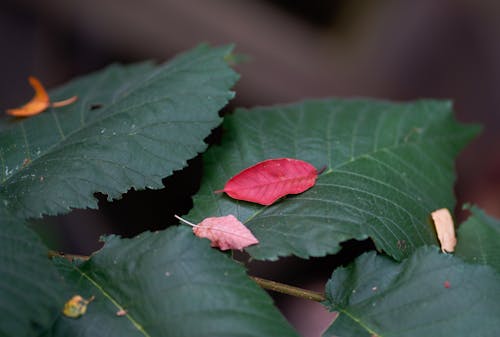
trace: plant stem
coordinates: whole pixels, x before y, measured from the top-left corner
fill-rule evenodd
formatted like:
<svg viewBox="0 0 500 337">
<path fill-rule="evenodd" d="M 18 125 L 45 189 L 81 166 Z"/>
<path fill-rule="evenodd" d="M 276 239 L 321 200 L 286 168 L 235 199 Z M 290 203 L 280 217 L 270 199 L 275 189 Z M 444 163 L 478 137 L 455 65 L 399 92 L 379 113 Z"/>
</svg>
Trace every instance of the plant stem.
<svg viewBox="0 0 500 337">
<path fill-rule="evenodd" d="M 58 252 L 53 250 L 49 250 L 48 253 L 49 260 L 55 257 L 61 257 L 66 259 L 70 262 L 72 262 L 76 260 L 80 260 L 85 261 L 89 259 L 91 257 L 83 255 L 67 254 L 63 252 Z"/>
<path fill-rule="evenodd" d="M 258 284 L 261 288 L 278 292 L 292 296 L 314 301 L 321 302 L 325 300 L 324 294 L 318 292 L 312 291 L 289 285 L 265 279 L 253 276 L 248 276 Z M 75 260 L 80 260 L 85 261 L 89 259 L 89 256 L 69 254 L 64 253 L 51 250 L 49 250 L 48 255 L 49 258 L 60 257 L 64 258 L 71 262 Z"/>
<path fill-rule="evenodd" d="M 257 277 L 253 276 L 249 276 L 262 288 L 274 291 L 293 296 L 309 300 L 320 302 L 324 301 L 325 299 L 324 295 L 321 293 L 300 288 L 277 282 Z"/>
</svg>

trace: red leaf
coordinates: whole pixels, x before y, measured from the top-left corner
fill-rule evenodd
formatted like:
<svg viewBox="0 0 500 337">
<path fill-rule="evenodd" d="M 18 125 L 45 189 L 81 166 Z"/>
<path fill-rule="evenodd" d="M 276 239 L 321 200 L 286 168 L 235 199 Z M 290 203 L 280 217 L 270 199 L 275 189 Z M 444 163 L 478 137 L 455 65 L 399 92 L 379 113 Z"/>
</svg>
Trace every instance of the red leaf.
<svg viewBox="0 0 500 337">
<path fill-rule="evenodd" d="M 259 242 L 253 235 L 248 228 L 232 215 L 217 217 L 210 217 L 205 219 L 197 225 L 195 225 L 175 215 L 176 218 L 193 227 L 193 231 L 196 236 L 209 239 L 212 247 L 218 247 L 222 250 L 233 249 L 241 250 L 248 246 L 259 243 Z"/>
<path fill-rule="evenodd" d="M 278 159 L 272 159 L 260 162 L 242 171 L 230 179 L 223 189 L 215 192 L 225 192 L 231 197 L 235 199 L 248 201 L 258 203 L 264 205 L 270 205 L 280 198 L 288 194 L 296 194 L 301 193 L 313 186 L 314 186 L 318 173 L 315 167 L 308 163 L 300 160 L 287 158 L 282 158 Z"/>
</svg>

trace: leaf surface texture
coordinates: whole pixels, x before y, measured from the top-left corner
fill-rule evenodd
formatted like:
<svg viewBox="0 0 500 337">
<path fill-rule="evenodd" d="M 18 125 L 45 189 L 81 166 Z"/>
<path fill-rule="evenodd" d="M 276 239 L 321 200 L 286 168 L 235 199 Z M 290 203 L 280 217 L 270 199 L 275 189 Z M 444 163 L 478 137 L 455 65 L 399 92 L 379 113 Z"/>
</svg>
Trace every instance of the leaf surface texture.
<svg viewBox="0 0 500 337">
<path fill-rule="evenodd" d="M 92 256 L 90 260 L 82 263 L 71 264 L 63 259 L 57 265 L 72 289 L 66 296 L 69 300 L 76 292 L 85 298 L 96 296 L 89 304 L 85 314 L 77 320 L 61 316 L 52 329 L 51 336 L 207 336 L 256 336 L 298 336 L 275 308 L 270 297 L 247 276 L 244 267 L 220 252 L 209 247 L 209 242 L 195 237 L 188 226 L 181 226 L 154 233 L 146 232 L 132 239 L 121 239 L 117 237 L 108 237 L 104 248 Z"/>
<path fill-rule="evenodd" d="M 163 188 L 161 179 L 186 166 L 186 161 L 206 149 L 204 138 L 222 121 L 217 112 L 234 96 L 230 89 L 238 77 L 223 60 L 230 52 L 230 47 L 218 48 L 200 46 L 158 67 L 145 63 L 127 66 L 113 65 L 99 72 L 77 79 L 50 93 L 51 99 L 56 100 L 78 95 L 76 103 L 61 108 L 49 110 L 40 115 L 20 121 L 14 121 L 9 125 L 2 123 L 0 138 L 0 194 L 6 201 L 7 207 L 15 213 L 24 217 L 39 217 L 44 214 L 58 214 L 67 212 L 72 208 L 97 208 L 97 202 L 93 194 L 98 191 L 108 195 L 108 199 L 118 198 L 129 189 Z"/>
<path fill-rule="evenodd" d="M 377 255 L 373 252 L 362 255 L 348 266 L 335 270 L 326 286 L 327 306 L 340 312 L 339 317 L 348 316 L 339 322 L 340 332 L 336 328 L 336 321 L 323 336 L 338 335 L 344 337 L 363 336 L 359 332 L 365 330 L 365 336 L 375 335 L 383 337 L 452 336 L 456 337 L 479 336 L 495 336 L 500 328 L 500 305 L 500 276 L 490 267 L 465 263 L 460 259 L 453 256 L 439 253 L 437 247 L 421 247 L 410 257 L 399 264 L 389 258 Z"/>
<path fill-rule="evenodd" d="M 372 238 L 377 247 L 397 259 L 407 256 L 418 246 L 437 243 L 436 235 L 429 220 L 430 211 L 441 208 L 453 209 L 455 201 L 453 196 L 454 170 L 454 157 L 478 131 L 478 127 L 461 125 L 454 120 L 450 103 L 435 101 L 421 101 L 413 103 L 394 103 L 366 100 L 345 100 L 329 99 L 289 105 L 238 111 L 225 118 L 222 144 L 209 149 L 204 156 L 204 175 L 200 191 L 194 198 L 194 207 L 188 218 L 194 219 L 233 214 L 247 225 L 261 243 L 257 246 L 246 249 L 256 259 L 276 259 L 280 256 L 296 255 L 300 257 L 319 256 L 337 252 L 340 248 L 339 243 L 351 239 Z M 280 157 L 299 158 L 318 168 L 326 166 L 326 171 L 319 176 L 314 187 L 301 194 L 287 198 L 267 207 L 230 199 L 226 196 L 214 194 L 232 176 L 243 169 L 263 160 Z"/>
</svg>

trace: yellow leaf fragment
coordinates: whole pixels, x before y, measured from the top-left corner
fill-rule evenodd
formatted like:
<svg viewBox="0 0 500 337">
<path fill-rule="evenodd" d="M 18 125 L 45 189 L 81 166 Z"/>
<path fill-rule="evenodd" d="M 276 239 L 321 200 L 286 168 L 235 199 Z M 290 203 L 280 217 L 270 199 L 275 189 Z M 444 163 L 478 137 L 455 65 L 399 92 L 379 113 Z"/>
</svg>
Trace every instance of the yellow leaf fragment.
<svg viewBox="0 0 500 337">
<path fill-rule="evenodd" d="M 453 252 L 457 242 L 456 240 L 454 224 L 452 217 L 448 209 L 444 208 L 435 211 L 430 214 L 433 220 L 437 235 L 441 245 L 441 250 L 446 253 L 450 253 Z"/>
<path fill-rule="evenodd" d="M 48 95 L 44 87 L 40 81 L 36 77 L 30 76 L 28 80 L 35 92 L 35 94 L 29 102 L 18 108 L 12 109 L 7 109 L 7 114 L 17 117 L 27 117 L 39 114 L 45 110 L 50 106 L 56 108 L 65 106 L 74 103 L 77 99 L 77 95 L 64 100 L 56 102 L 51 103 Z"/>
<path fill-rule="evenodd" d="M 94 300 L 94 296 L 90 297 L 87 301 L 79 295 L 75 295 L 69 300 L 65 303 L 63 310 L 63 314 L 68 317 L 73 318 L 77 318 L 85 314 L 89 303 Z"/>
</svg>

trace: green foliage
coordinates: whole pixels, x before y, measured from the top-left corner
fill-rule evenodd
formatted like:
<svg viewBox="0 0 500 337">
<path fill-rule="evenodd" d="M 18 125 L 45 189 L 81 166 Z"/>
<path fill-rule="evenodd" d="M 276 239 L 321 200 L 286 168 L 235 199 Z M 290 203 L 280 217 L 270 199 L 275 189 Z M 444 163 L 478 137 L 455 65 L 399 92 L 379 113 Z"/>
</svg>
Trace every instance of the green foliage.
<svg viewBox="0 0 500 337">
<path fill-rule="evenodd" d="M 47 259 L 48 250 L 29 227 L 29 218 L 66 212 L 73 208 L 96 208 L 95 192 L 107 194 L 109 200 L 118 198 L 129 189 L 162 188 L 161 180 L 186 166 L 186 161 L 208 148 L 204 140 L 221 121 L 218 112 L 234 94 L 229 90 L 238 77 L 226 63 L 234 59 L 229 48 L 198 47 L 159 67 L 147 62 L 128 66 L 114 65 L 49 92 L 53 101 L 78 94 L 77 103 L 23 120 L 0 120 L 0 336 L 295 336 L 266 293 L 246 275 L 245 267 L 210 246 L 207 240 L 194 237 L 189 227 L 173 227 L 160 232 L 146 232 L 131 239 L 108 236 L 104 248 L 84 260 Z M 261 242 L 247 250 L 253 258 L 274 260 L 282 256 L 310 257 L 336 253 L 344 240 L 372 238 L 380 253 L 367 253 L 334 273 L 327 286 L 325 307 L 341 312 L 325 335 L 346 336 L 490 336 L 498 330 L 500 282 L 498 259 L 498 222 L 474 208 L 472 217 L 460 228 L 457 258 L 439 253 L 436 236 L 428 214 L 439 207 L 453 208 L 454 158 L 479 129 L 455 122 L 449 102 L 427 101 L 399 104 L 378 101 L 331 99 L 240 111 L 224 119 L 222 144 L 212 146 L 204 155 L 203 182 L 188 219 L 197 222 L 209 216 L 234 214 L 248 225 Z M 292 157 L 308 161 L 319 169 L 326 167 L 314 187 L 302 194 L 287 197 L 268 207 L 237 201 L 212 192 L 222 188 L 229 177 L 261 160 L 278 157 Z M 63 304 L 77 294 L 87 298 L 94 297 L 85 314 L 76 319 L 62 315 Z"/>
<path fill-rule="evenodd" d="M 496 336 L 500 327 L 500 290 L 500 275 L 491 268 L 485 266 L 468 264 L 453 256 L 439 253 L 437 247 L 423 247 L 416 250 L 412 256 L 398 264 L 389 258 L 377 255 L 373 252 L 363 255 L 347 267 L 336 269 L 326 287 L 327 303 L 332 309 L 340 311 L 339 318 L 346 316 L 337 331 L 335 321 L 324 336 L 338 335 L 343 337 L 366 336 L 374 335 L 391 337 L 432 336 Z M 360 335 L 353 326 L 366 332 Z"/>
<path fill-rule="evenodd" d="M 500 272 L 500 221 L 489 216 L 480 209 L 476 207 L 471 207 L 472 215 L 464 223 L 460 225 L 458 232 L 458 241 L 456 249 L 456 255 L 460 256 L 465 260 L 470 262 L 489 265 Z"/>
<path fill-rule="evenodd" d="M 222 121 L 217 112 L 234 96 L 229 90 L 238 77 L 223 60 L 231 48 L 210 48 L 202 46 L 159 67 L 146 63 L 129 66 L 113 65 L 100 72 L 78 79 L 50 93 L 54 100 L 75 95 L 79 97 L 77 103 L 58 109 L 53 109 L 35 117 L 20 121 L 0 134 L 1 184 L 0 193 L 9 209 L 23 217 L 38 217 L 44 214 L 56 214 L 66 212 L 73 208 L 97 208 L 97 201 L 93 195 L 97 191 L 107 194 L 109 199 L 118 198 L 129 189 L 158 188 L 163 187 L 161 179 L 186 165 L 186 161 L 205 149 L 206 145 L 202 140 Z"/>
<path fill-rule="evenodd" d="M 67 282 L 73 285 L 65 297 L 69 298 L 74 294 L 81 294 L 85 297 L 96 296 L 86 314 L 78 320 L 61 316 L 53 328 L 52 336 L 185 336 L 295 336 L 294 332 L 276 310 L 267 294 L 247 277 L 244 267 L 223 254 L 209 247 L 208 241 L 197 239 L 188 227 L 174 227 L 161 232 L 146 232 L 132 239 L 107 238 L 104 248 L 94 254 L 89 261 L 72 264 L 63 260 L 57 262 L 58 267 Z M 125 309 L 128 315 L 117 317 L 116 312 Z"/>
<path fill-rule="evenodd" d="M 25 223 L 14 217 L 0 205 L 0 336 L 35 336 L 51 325 L 56 318 L 65 301 L 61 293 L 64 286 L 54 267 L 48 259 L 46 249 L 34 232 L 27 228 Z"/>
<path fill-rule="evenodd" d="M 194 207 L 188 217 L 196 222 L 207 216 L 234 214 L 246 224 L 260 241 L 259 245 L 249 248 L 248 252 L 256 259 L 274 259 L 292 254 L 302 257 L 321 256 L 338 251 L 342 241 L 371 237 L 379 249 L 398 259 L 408 255 L 418 246 L 436 243 L 435 231 L 429 221 L 429 213 L 436 209 L 446 207 L 453 210 L 454 156 L 477 132 L 477 127 L 459 125 L 453 118 L 450 104 L 446 102 L 426 101 L 402 104 L 362 100 L 327 100 L 306 102 L 287 106 L 241 110 L 224 119 L 225 134 L 221 146 L 212 147 L 205 153 L 205 173 L 200 191 L 194 198 Z M 231 199 L 224 195 L 214 195 L 213 191 L 221 189 L 229 178 L 243 169 L 263 159 L 289 157 L 308 161 L 319 169 L 326 165 L 326 171 L 318 179 L 315 187 L 299 195 L 287 198 L 271 206 L 267 207 Z"/>
</svg>

